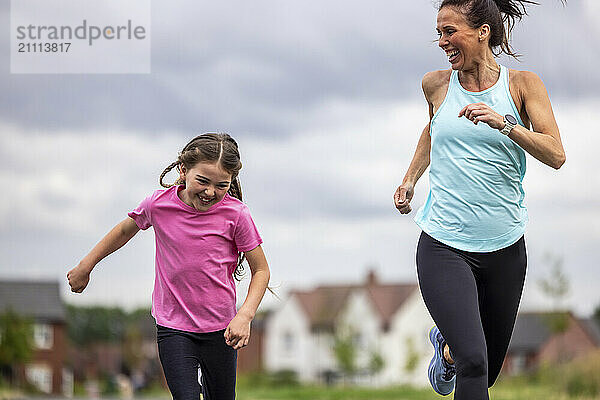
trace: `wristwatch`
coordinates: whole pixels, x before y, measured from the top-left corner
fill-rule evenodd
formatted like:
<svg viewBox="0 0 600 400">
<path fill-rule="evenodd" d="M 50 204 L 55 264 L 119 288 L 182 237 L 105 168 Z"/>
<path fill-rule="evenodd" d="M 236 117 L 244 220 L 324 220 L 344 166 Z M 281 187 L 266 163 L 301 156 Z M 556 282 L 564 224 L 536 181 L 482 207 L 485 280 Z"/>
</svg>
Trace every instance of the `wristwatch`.
<svg viewBox="0 0 600 400">
<path fill-rule="evenodd" d="M 505 135 L 509 135 L 513 128 L 517 125 L 518 125 L 518 122 L 514 116 L 510 114 L 506 114 L 504 117 L 504 121 L 505 125 L 503 129 L 499 131 Z"/>
</svg>

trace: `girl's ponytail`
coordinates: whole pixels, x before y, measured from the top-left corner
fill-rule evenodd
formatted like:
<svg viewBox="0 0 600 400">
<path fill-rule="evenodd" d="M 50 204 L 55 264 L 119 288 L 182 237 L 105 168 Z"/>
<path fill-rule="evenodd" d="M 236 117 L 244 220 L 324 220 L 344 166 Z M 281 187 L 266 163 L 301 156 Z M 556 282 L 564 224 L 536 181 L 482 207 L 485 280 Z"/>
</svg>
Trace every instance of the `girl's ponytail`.
<svg viewBox="0 0 600 400">
<path fill-rule="evenodd" d="M 159 178 L 159 184 L 163 187 L 168 188 L 174 185 L 175 184 L 167 184 L 163 183 L 163 178 L 174 168 L 180 164 L 180 162 L 179 161 L 175 161 L 165 168 L 165 169 L 161 174 Z M 179 180 L 175 182 L 176 185 L 179 181 Z"/>
<path fill-rule="evenodd" d="M 240 185 L 239 177 L 235 176 L 237 177 L 233 178 L 229 189 L 228 192 L 232 197 L 236 198 L 241 201 L 243 201 L 242 196 L 241 183 Z"/>
</svg>

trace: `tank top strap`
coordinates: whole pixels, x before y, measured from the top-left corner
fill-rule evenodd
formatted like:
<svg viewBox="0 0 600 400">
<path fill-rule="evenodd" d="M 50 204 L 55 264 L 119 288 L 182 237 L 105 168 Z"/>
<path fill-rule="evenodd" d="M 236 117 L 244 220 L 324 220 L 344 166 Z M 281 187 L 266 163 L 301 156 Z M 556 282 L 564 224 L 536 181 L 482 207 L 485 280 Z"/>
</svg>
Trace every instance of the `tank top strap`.
<svg viewBox="0 0 600 400">
<path fill-rule="evenodd" d="M 499 79 L 502 85 L 502 87 L 503 85 L 507 91 L 509 87 L 509 79 L 508 68 L 503 65 L 499 64 L 500 70 L 500 75 Z"/>
<path fill-rule="evenodd" d="M 512 115 L 514 115 L 520 125 L 525 125 L 518 110 L 510 91 L 509 74 L 509 68 L 502 65 L 500 65 L 501 69 L 501 73 L 500 78 L 506 94 L 508 102 L 512 110 Z"/>
<path fill-rule="evenodd" d="M 458 71 L 456 70 L 452 70 L 451 73 L 450 81 L 449 82 L 448 93 L 454 92 L 455 90 L 459 89 L 458 87 L 460 84 L 458 76 Z"/>
</svg>

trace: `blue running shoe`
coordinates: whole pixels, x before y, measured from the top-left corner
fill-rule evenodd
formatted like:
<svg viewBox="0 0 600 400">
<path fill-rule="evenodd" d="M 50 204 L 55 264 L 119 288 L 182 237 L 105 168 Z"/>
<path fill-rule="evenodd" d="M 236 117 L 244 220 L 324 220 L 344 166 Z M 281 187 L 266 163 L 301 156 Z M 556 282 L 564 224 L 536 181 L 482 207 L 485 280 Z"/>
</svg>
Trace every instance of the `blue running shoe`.
<svg viewBox="0 0 600 400">
<path fill-rule="evenodd" d="M 441 395 L 449 395 L 454 389 L 456 376 L 456 370 L 454 365 L 450 364 L 445 360 L 443 351 L 445 343 L 445 341 L 437 326 L 433 326 L 429 333 L 429 338 L 434 348 L 434 355 L 429 365 L 428 374 L 431 385 L 436 392 Z"/>
</svg>

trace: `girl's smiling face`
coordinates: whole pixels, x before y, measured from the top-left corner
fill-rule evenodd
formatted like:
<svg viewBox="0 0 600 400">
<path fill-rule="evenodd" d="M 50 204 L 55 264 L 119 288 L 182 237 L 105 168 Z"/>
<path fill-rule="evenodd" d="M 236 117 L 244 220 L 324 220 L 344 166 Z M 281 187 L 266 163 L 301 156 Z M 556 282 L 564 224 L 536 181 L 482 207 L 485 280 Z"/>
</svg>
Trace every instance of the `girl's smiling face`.
<svg viewBox="0 0 600 400">
<path fill-rule="evenodd" d="M 230 187 L 232 179 L 232 175 L 221 167 L 219 163 L 201 162 L 189 170 L 182 166 L 180 172 L 180 178 L 185 181 L 185 188 L 178 193 L 179 196 L 183 202 L 199 211 L 206 211 L 213 205 L 222 200 Z"/>
</svg>

